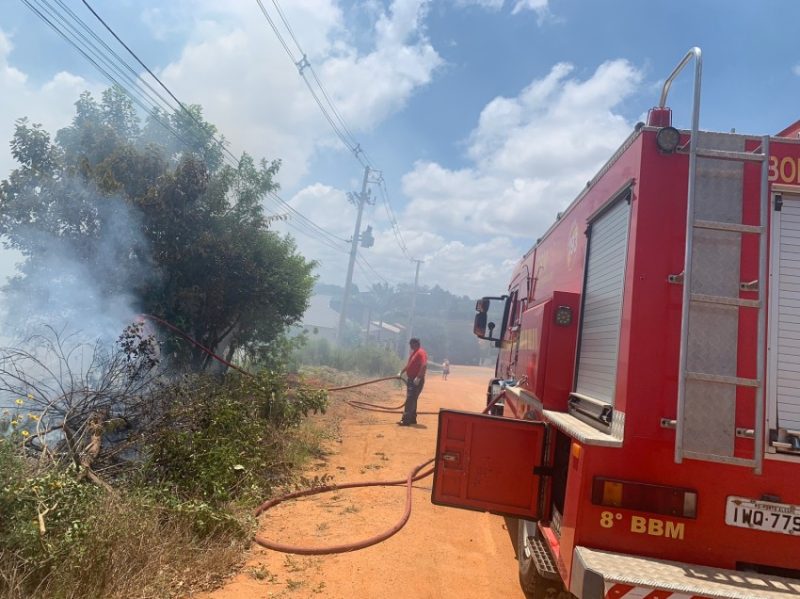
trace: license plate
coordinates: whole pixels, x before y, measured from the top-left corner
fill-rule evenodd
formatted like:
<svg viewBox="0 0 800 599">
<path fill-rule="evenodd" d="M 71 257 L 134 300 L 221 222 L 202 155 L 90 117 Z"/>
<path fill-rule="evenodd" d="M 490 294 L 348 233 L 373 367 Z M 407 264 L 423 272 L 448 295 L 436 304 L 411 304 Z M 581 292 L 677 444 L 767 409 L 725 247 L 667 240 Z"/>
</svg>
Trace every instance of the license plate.
<svg viewBox="0 0 800 599">
<path fill-rule="evenodd" d="M 800 506 L 794 505 L 755 500 L 746 498 L 732 496 L 727 498 L 725 521 L 727 525 L 783 534 L 796 535 L 800 534 Z"/>
</svg>

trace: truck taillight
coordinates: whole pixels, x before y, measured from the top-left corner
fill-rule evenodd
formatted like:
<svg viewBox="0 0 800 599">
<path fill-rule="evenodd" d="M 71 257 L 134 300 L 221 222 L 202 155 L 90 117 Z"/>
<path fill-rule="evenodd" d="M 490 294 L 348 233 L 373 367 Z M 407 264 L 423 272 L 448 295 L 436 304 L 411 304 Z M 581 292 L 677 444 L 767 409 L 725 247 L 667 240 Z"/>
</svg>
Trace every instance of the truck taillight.
<svg viewBox="0 0 800 599">
<path fill-rule="evenodd" d="M 697 492 L 692 490 L 676 487 L 619 480 L 600 477 L 593 478 L 592 499 L 592 504 L 688 518 L 696 518 L 697 504 Z"/>
</svg>

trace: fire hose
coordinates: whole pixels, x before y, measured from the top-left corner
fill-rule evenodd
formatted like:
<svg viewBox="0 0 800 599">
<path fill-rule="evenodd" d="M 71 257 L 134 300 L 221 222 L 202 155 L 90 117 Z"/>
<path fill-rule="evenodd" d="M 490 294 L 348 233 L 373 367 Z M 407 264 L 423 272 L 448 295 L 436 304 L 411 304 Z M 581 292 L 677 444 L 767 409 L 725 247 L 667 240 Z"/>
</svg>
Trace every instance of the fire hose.
<svg viewBox="0 0 800 599">
<path fill-rule="evenodd" d="M 258 535 L 253 538 L 256 543 L 266 548 L 285 553 L 305 555 L 324 555 L 357 551 L 386 540 L 401 530 L 407 522 L 411 512 L 413 483 L 423 479 L 435 472 L 435 466 L 420 473 L 422 469 L 435 461 L 435 457 L 413 467 L 405 480 L 383 481 L 372 481 L 323 486 L 284 495 L 268 501 L 259 506 L 255 513 L 257 517 L 273 507 L 285 501 L 306 496 L 350 488 L 358 488 L 378 486 L 398 486 L 402 484 L 406 484 L 406 503 L 403 515 L 395 525 L 383 532 L 364 540 L 343 544 L 324 547 L 310 547 L 282 544 L 264 538 Z M 499 395 L 486 406 L 482 413 L 487 413 L 502 395 Z"/>
<path fill-rule="evenodd" d="M 360 541 L 324 547 L 309 547 L 284 544 L 275 542 L 258 535 L 254 536 L 254 541 L 265 548 L 280 552 L 304 555 L 322 555 L 352 552 L 377 544 L 391 537 L 402 529 L 410 517 L 412 506 L 412 492 L 414 483 L 427 477 L 434 473 L 435 466 L 422 471 L 436 459 L 432 458 L 419 464 L 410 470 L 406 478 L 389 481 L 370 481 L 346 483 L 322 486 L 283 495 L 262 503 L 253 513 L 257 517 L 274 507 L 286 501 L 303 497 L 350 488 L 362 488 L 380 486 L 406 486 L 406 502 L 403 514 L 396 524 L 381 533 Z M 152 315 L 142 313 L 142 316 L 161 324 L 196 346 L 216 360 L 251 378 L 253 374 L 225 360 L 170 323 Z M 348 405 L 360 409 L 390 413 L 396 413 L 404 404 L 392 407 L 383 406 L 355 400 L 344 400 Z M 329 392 L 342 391 L 390 380 L 402 379 L 399 374 L 349 385 L 324 389 Z M 487 413 L 502 395 L 501 394 L 486 406 L 482 413 Z M 416 412 L 421 415 L 435 415 L 439 412 Z"/>
</svg>

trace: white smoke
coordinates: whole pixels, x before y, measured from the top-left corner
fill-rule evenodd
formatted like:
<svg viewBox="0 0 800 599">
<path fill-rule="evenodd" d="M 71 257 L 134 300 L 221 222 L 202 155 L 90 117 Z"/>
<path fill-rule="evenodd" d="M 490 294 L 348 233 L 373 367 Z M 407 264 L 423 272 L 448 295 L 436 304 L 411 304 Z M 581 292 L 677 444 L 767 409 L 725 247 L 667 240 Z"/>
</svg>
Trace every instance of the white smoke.
<svg viewBox="0 0 800 599">
<path fill-rule="evenodd" d="M 141 226 L 141 219 L 137 211 L 121 198 L 103 196 L 74 180 L 69 187 L 80 186 L 85 199 L 89 197 L 91 231 L 83 234 L 73 232 L 56 236 L 29 226 L 22 233 L 32 248 L 32 253 L 19 267 L 19 274 L 8 281 L 3 290 L 4 315 L 2 336 L 19 341 L 34 335 L 44 334 L 46 326 L 64 333 L 84 343 L 107 345 L 113 344 L 126 326 L 132 322 L 140 310 L 136 300 L 136 293 L 154 274 Z"/>
</svg>

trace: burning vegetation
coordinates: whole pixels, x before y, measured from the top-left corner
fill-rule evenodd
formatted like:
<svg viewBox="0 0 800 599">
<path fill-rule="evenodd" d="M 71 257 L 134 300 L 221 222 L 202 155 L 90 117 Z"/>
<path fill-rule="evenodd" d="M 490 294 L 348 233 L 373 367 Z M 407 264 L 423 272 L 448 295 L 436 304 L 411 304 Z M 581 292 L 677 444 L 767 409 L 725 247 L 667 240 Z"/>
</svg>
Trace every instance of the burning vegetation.
<svg viewBox="0 0 800 599">
<path fill-rule="evenodd" d="M 172 596 L 214 582 L 240 558 L 250 533 L 249 508 L 292 480 L 296 468 L 309 455 L 320 452 L 319 436 L 308 433 L 307 414 L 326 409 L 326 395 L 281 375 L 289 348 L 285 330 L 304 313 L 313 281 L 313 263 L 298 255 L 292 241 L 271 231 L 260 201 L 272 189 L 279 162 L 257 162 L 245 154 L 233 166 L 222 161 L 226 149 L 214 139 L 215 128 L 203 120 L 199 107 L 191 107 L 193 119 L 154 112 L 142 126 L 129 100 L 119 90 L 109 89 L 98 103 L 87 92 L 78 99 L 73 124 L 52 136 L 21 118 L 11 146 L 19 165 L 0 185 L 0 235 L 5 246 L 23 254 L 18 275 L 4 287 L 5 316 L 0 360 L 0 595 L 11 597 Z M 242 375 L 211 359 L 207 350 L 247 363 L 254 376 Z M 191 344 L 157 321 L 171 323 L 198 342 Z M 162 133 L 164 121 L 180 133 L 181 145 Z M 144 312 L 156 317 L 146 324 L 135 316 Z"/>
</svg>

